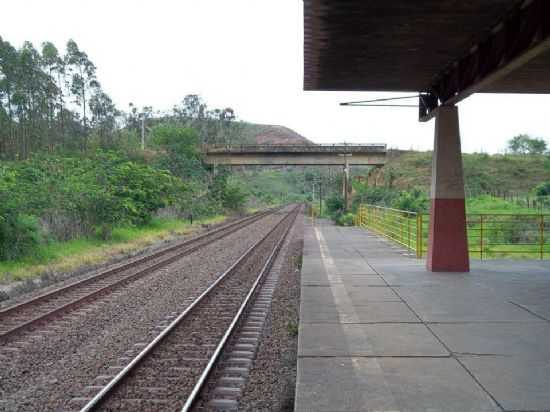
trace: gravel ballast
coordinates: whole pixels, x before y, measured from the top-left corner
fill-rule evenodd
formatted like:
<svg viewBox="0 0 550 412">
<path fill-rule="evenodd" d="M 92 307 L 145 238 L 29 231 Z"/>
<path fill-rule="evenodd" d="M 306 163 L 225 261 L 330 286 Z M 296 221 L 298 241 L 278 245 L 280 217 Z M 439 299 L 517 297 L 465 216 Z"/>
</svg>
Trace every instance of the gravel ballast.
<svg viewBox="0 0 550 412">
<path fill-rule="evenodd" d="M 265 324 L 257 355 L 252 367 L 248 380 L 239 403 L 239 411 L 294 411 L 294 395 L 296 378 L 297 340 L 300 293 L 300 273 L 303 244 L 303 222 L 304 216 L 299 215 L 291 233 L 292 239 L 285 255 L 278 283 L 274 293 L 270 311 Z"/>
<path fill-rule="evenodd" d="M 31 333 L 25 334 L 20 340 L 0 349 L 0 360 L 3 366 L 0 370 L 0 410 L 21 411 L 63 410 L 70 398 L 81 396 L 82 390 L 100 374 L 109 374 L 108 368 L 130 348 L 136 343 L 149 341 L 159 330 L 155 328 L 169 312 L 182 310 L 189 298 L 195 296 L 201 291 L 252 244 L 263 236 L 267 230 L 282 218 L 282 214 L 276 214 L 267 217 L 244 229 L 199 250 L 186 257 L 107 296 Z"/>
</svg>

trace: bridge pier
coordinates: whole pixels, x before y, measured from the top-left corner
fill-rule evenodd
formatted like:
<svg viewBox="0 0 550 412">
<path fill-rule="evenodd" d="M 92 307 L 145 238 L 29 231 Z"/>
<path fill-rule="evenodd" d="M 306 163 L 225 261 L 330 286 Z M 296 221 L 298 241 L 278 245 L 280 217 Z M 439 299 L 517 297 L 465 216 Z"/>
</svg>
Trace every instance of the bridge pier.
<svg viewBox="0 0 550 412">
<path fill-rule="evenodd" d="M 349 170 L 350 172 L 350 167 L 346 159 L 346 163 L 343 169 L 343 179 L 342 190 L 344 206 L 344 211 L 348 213 L 351 209 L 351 190 L 350 175 Z"/>
<path fill-rule="evenodd" d="M 435 272 L 469 272 L 469 264 L 468 245 L 466 227 L 464 185 L 459 126 L 458 110 L 456 106 L 441 106 L 436 109 L 435 122 L 434 148 L 432 166 L 431 201 L 427 264 L 428 270 Z"/>
</svg>

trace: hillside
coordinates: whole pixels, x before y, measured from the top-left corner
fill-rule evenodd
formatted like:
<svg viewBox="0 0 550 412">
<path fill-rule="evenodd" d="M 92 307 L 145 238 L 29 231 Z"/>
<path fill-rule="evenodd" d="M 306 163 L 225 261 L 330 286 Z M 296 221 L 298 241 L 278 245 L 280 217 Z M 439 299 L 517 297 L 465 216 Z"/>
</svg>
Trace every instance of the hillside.
<svg viewBox="0 0 550 412">
<path fill-rule="evenodd" d="M 241 127 L 241 143 L 246 144 L 314 144 L 310 140 L 290 129 L 286 127 L 277 125 L 266 125 L 243 122 L 238 125 Z"/>
<path fill-rule="evenodd" d="M 463 154 L 463 160 L 466 190 L 473 195 L 485 192 L 505 191 L 520 193 L 524 193 L 529 191 L 538 184 L 545 181 L 550 181 L 550 157 L 542 155 Z M 432 152 L 418 152 L 393 150 L 388 153 L 388 160 L 386 165 L 378 171 L 372 171 L 370 181 L 379 185 L 388 185 L 400 189 L 407 189 L 415 186 L 427 189 L 430 185 Z"/>
</svg>

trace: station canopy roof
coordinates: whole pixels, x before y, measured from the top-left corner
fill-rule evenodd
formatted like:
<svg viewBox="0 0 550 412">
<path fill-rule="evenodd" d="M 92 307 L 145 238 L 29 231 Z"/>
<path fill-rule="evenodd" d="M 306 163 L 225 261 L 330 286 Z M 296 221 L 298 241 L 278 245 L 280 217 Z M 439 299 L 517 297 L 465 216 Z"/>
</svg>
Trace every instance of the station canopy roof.
<svg viewBox="0 0 550 412">
<path fill-rule="evenodd" d="M 550 93 L 550 0 L 304 0 L 304 90 L 380 91 L 408 91 L 432 93 L 441 103 L 457 101 L 475 92 Z"/>
</svg>

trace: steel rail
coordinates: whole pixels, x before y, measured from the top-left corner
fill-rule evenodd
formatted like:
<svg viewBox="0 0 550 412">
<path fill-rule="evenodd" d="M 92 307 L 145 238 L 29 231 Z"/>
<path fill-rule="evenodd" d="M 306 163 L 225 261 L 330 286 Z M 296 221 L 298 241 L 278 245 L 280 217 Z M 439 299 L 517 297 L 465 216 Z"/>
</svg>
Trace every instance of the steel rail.
<svg viewBox="0 0 550 412">
<path fill-rule="evenodd" d="M 229 339 L 254 293 L 256 292 L 258 286 L 272 267 L 273 262 L 278 253 L 290 230 L 296 216 L 295 211 L 292 211 L 293 216 L 290 218 L 292 222 L 287 228 L 275 246 L 259 274 L 229 326 L 216 348 L 207 365 L 200 376 L 180 412 L 189 412 L 193 406 L 199 394 L 207 380 L 214 366 L 225 347 Z"/>
<path fill-rule="evenodd" d="M 37 296 L 28 300 L 0 309 L 0 319 L 5 315 L 22 308 L 36 303 L 38 301 L 47 298 L 51 298 L 61 293 L 76 287 L 81 286 L 89 282 L 94 281 L 106 276 L 118 273 L 131 267 L 147 261 L 186 246 L 196 241 L 234 226 L 257 217 L 267 215 L 270 211 L 256 213 L 253 215 L 228 224 L 202 234 L 193 238 L 153 253 L 112 268 L 105 270 L 91 276 Z"/>
<path fill-rule="evenodd" d="M 132 268 L 136 266 L 180 249 L 185 248 L 182 252 L 156 263 L 137 272 L 126 276 L 91 292 L 63 304 L 51 310 L 30 319 L 0 333 L 0 339 L 4 339 L 10 335 L 57 315 L 63 310 L 67 310 L 85 301 L 92 299 L 101 294 L 129 282 L 140 278 L 189 254 L 203 247 L 206 243 L 199 243 L 193 246 L 197 242 L 226 231 L 223 235 L 213 240 L 219 240 L 237 231 L 278 210 L 278 209 L 258 213 L 254 215 L 223 226 L 212 231 L 207 232 L 189 240 L 108 270 L 50 292 L 0 311 L 0 321 L 9 315 L 29 306 L 53 299 L 64 293 L 69 292 L 78 287 L 85 287 L 96 282 L 100 282 L 111 276 Z"/>
<path fill-rule="evenodd" d="M 112 391 L 116 388 L 119 383 L 143 360 L 146 358 L 149 353 L 159 345 L 159 343 L 175 329 L 204 298 L 210 294 L 212 290 L 231 274 L 239 264 L 245 260 L 255 250 L 293 214 L 300 208 L 296 207 L 261 239 L 250 247 L 227 269 L 213 282 L 188 306 L 158 335 L 137 355 L 105 386 L 79 411 L 82 412 L 89 412 L 95 410 L 108 395 Z"/>
</svg>

